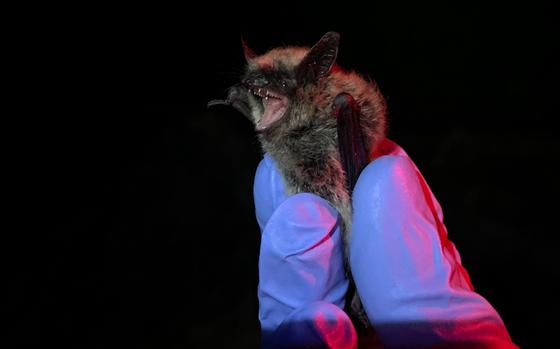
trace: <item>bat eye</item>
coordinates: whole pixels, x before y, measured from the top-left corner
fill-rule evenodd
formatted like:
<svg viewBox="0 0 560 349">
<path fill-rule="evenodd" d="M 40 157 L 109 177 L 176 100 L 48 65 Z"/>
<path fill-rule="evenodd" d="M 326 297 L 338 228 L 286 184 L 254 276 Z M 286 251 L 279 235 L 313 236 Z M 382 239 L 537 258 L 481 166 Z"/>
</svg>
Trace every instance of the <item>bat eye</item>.
<svg viewBox="0 0 560 349">
<path fill-rule="evenodd" d="M 282 87 L 285 88 L 287 87 L 287 82 L 286 81 L 282 81 L 281 84 Z"/>
</svg>

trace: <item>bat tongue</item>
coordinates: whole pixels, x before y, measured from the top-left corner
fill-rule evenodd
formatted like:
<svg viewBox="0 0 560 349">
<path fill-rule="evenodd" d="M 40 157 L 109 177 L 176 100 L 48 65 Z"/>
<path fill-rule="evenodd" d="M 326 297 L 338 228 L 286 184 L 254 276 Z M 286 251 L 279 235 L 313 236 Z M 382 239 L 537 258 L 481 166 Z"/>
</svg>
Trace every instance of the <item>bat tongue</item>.
<svg viewBox="0 0 560 349">
<path fill-rule="evenodd" d="M 287 108 L 287 102 L 286 98 L 266 98 L 262 100 L 265 109 L 262 116 L 256 125 L 256 129 L 259 131 L 265 130 L 267 128 L 272 124 L 278 120 L 282 118 Z"/>
</svg>

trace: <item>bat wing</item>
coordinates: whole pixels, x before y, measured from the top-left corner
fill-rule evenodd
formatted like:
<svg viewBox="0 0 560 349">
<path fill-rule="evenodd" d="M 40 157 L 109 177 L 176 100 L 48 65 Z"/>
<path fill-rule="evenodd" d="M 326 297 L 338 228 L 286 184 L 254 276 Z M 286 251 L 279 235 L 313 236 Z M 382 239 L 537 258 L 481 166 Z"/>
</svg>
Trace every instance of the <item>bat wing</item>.
<svg viewBox="0 0 560 349">
<path fill-rule="evenodd" d="M 333 106 L 333 115 L 337 120 L 338 144 L 342 165 L 346 175 L 346 185 L 351 192 L 361 172 L 368 162 L 368 158 L 367 147 L 360 123 L 360 108 L 352 96 L 346 93 L 342 93 L 336 96 Z"/>
</svg>

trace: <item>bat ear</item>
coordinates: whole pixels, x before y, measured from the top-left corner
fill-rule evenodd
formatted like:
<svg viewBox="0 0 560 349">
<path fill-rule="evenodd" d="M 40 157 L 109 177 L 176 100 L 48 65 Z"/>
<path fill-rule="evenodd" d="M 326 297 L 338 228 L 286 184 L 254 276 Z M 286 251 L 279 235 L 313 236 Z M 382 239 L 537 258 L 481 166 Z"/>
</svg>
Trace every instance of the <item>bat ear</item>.
<svg viewBox="0 0 560 349">
<path fill-rule="evenodd" d="M 242 45 L 244 52 L 245 58 L 248 64 L 250 62 L 256 58 L 257 56 L 254 52 L 254 51 L 250 49 L 243 38 L 242 36 L 241 39 Z"/>
<path fill-rule="evenodd" d="M 310 50 L 303 59 L 297 68 L 296 74 L 296 78 L 299 85 L 303 85 L 307 83 L 314 83 L 330 73 L 331 69 L 335 62 L 338 50 L 340 35 L 335 32 L 327 32 Z"/>
</svg>

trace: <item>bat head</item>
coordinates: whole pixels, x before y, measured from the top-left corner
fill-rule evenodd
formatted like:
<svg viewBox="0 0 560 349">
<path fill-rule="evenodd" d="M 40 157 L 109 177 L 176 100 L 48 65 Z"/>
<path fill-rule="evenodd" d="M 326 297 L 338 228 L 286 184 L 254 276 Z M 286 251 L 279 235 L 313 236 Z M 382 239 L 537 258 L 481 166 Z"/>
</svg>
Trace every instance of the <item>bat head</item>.
<svg viewBox="0 0 560 349">
<path fill-rule="evenodd" d="M 327 32 L 312 48 L 292 47 L 282 47 L 273 49 L 262 55 L 258 56 L 243 42 L 243 46 L 247 63 L 247 68 L 241 82 L 247 89 L 249 93 L 248 99 L 250 108 L 250 112 L 257 131 L 264 132 L 277 128 L 282 124 L 286 124 L 286 119 L 297 109 L 296 105 L 302 97 L 325 77 L 329 75 L 334 66 L 337 54 L 339 41 L 339 34 L 334 32 Z"/>
</svg>

